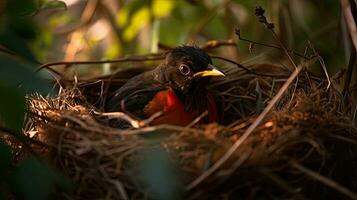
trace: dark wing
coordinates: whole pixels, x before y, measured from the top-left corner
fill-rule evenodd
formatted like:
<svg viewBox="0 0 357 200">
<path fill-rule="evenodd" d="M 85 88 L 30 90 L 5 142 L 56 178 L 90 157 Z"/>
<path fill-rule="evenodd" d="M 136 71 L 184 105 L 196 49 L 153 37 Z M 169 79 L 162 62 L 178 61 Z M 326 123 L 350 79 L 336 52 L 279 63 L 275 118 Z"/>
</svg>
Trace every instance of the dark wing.
<svg viewBox="0 0 357 200">
<path fill-rule="evenodd" d="M 165 89 L 165 86 L 156 81 L 153 76 L 151 71 L 138 75 L 129 80 L 126 84 L 116 91 L 114 96 L 110 98 L 109 102 L 107 104 L 107 111 L 111 112 L 124 111 L 129 113 L 139 118 L 143 119 L 149 117 L 145 115 L 144 110 L 145 106 L 151 101 L 157 92 Z"/>
</svg>

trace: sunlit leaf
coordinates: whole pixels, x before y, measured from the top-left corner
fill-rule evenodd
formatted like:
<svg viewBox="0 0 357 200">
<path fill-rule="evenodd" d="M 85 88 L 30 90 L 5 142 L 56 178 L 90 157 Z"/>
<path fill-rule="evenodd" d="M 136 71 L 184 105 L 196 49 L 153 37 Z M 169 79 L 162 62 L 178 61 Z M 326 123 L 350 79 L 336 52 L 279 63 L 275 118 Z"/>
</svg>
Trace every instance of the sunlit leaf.
<svg viewBox="0 0 357 200">
<path fill-rule="evenodd" d="M 175 4 L 175 1 L 165 0 L 153 0 L 152 5 L 152 11 L 154 16 L 157 17 L 164 17 L 169 16 Z"/>
<path fill-rule="evenodd" d="M 119 27 L 124 27 L 128 25 L 133 15 L 140 9 L 144 7 L 146 7 L 150 5 L 150 0 L 133 0 L 123 5 L 119 10 L 116 17 L 117 23 Z"/>
<path fill-rule="evenodd" d="M 33 158 L 31 158 L 20 163 L 18 167 L 14 172 L 11 178 L 11 182 L 12 190 L 14 190 L 14 194 L 18 197 L 22 199 L 31 200 L 41 200 L 48 199 L 50 193 L 58 186 L 66 190 L 69 190 L 70 186 L 69 182 L 66 179 L 44 163 L 37 160 Z"/>
<path fill-rule="evenodd" d="M 40 9 L 51 9 L 55 8 L 60 9 L 67 9 L 67 4 L 66 6 L 65 2 L 58 0 L 54 0 L 50 1 L 46 1 L 41 5 Z"/>
<path fill-rule="evenodd" d="M 104 56 L 109 59 L 117 58 L 122 52 L 121 45 L 118 40 L 117 42 L 116 40 L 115 41 L 112 45 L 111 44 L 107 50 L 106 48 L 105 54 Z"/>
<path fill-rule="evenodd" d="M 122 7 L 121 10 L 120 8 L 116 17 L 116 20 L 119 27 L 123 27 L 127 24 L 129 17 L 129 12 L 128 7 Z"/>
<path fill-rule="evenodd" d="M 62 12 L 53 15 L 49 18 L 48 23 L 47 21 L 49 27 L 52 28 L 57 28 L 63 26 L 72 22 L 75 21 L 74 17 L 69 13 L 64 12 L 63 14 Z"/>
<path fill-rule="evenodd" d="M 46 57 L 50 52 L 49 51 L 45 51 L 47 50 L 51 47 L 54 37 L 54 36 L 50 30 L 46 29 L 42 29 L 40 33 L 39 32 L 39 37 L 34 41 L 31 48 L 36 56 L 39 60 L 44 60 Z"/>
<path fill-rule="evenodd" d="M 142 28 L 148 24 L 149 24 L 151 16 L 149 8 L 146 6 L 144 7 L 143 7 L 136 12 L 134 14 L 131 20 L 130 24 L 125 30 L 123 35 L 123 39 L 126 41 L 130 41 L 134 39 L 134 37 L 138 34 L 141 29 Z"/>
</svg>

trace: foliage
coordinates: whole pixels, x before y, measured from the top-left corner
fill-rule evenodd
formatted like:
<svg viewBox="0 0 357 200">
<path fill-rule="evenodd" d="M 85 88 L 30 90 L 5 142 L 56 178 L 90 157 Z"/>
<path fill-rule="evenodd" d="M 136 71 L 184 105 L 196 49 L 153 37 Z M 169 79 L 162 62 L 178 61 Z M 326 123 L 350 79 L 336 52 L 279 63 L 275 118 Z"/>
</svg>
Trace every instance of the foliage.
<svg viewBox="0 0 357 200">
<path fill-rule="evenodd" d="M 12 133 L 15 138 L 22 140 L 21 132 L 25 113 L 25 96 L 30 93 L 39 92 L 46 94 L 49 92 L 50 84 L 42 79 L 39 74 L 34 73 L 35 63 L 38 62 L 29 44 L 36 39 L 39 28 L 35 23 L 31 16 L 40 10 L 44 9 L 64 7 L 64 3 L 59 1 L 29 0 L 30 1 L 12 0 L 10 1 L 3 1 L 0 6 L 0 41 L 2 53 L 0 55 L 0 92 L 1 94 L 0 103 L 1 135 L 4 132 Z M 0 199 L 7 199 L 10 191 L 17 198 L 33 200 L 42 199 L 47 199 L 49 194 L 54 191 L 55 186 L 59 186 L 68 188 L 69 184 L 65 179 L 45 163 L 36 158 L 29 158 L 17 163 L 8 145 L 0 141 Z"/>
</svg>

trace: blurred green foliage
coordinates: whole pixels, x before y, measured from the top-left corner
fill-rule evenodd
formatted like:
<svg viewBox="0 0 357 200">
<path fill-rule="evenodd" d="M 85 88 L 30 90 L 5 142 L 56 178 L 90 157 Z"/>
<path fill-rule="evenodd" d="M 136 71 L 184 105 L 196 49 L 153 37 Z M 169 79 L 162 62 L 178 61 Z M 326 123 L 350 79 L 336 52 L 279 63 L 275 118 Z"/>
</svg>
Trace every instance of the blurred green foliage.
<svg viewBox="0 0 357 200">
<path fill-rule="evenodd" d="M 23 142 L 21 132 L 23 125 L 25 114 L 25 96 L 32 93 L 39 92 L 43 94 L 48 94 L 51 86 L 48 82 L 43 80 L 34 70 L 38 62 L 30 44 L 37 39 L 40 28 L 34 21 L 32 16 L 41 10 L 52 8 L 61 8 L 66 7 L 64 3 L 60 1 L 30 0 L 12 0 L 10 1 L 1 1 L 0 6 L 0 91 L 1 96 L 0 101 L 0 115 L 1 135 L 4 131 L 12 133 L 14 137 Z M 63 189 L 68 189 L 69 185 L 65 178 L 45 163 L 36 158 L 28 158 L 18 163 L 10 150 L 9 146 L 0 140 L 0 199 L 7 199 L 11 196 L 17 199 L 36 200 L 47 199 L 50 193 L 54 192 L 58 186 Z"/>
<path fill-rule="evenodd" d="M 116 0 L 100 1 L 66 0 L 72 3 L 65 12 L 60 10 L 37 15 L 36 17 L 42 25 L 35 43 L 32 47 L 42 61 L 65 60 L 76 60 L 113 59 L 127 54 L 148 53 L 158 52 L 158 44 L 172 47 L 192 42 L 197 45 L 201 45 L 210 40 L 225 40 L 232 39 L 238 43 L 234 53 L 230 50 L 229 56 L 224 48 L 214 52 L 218 54 L 223 54 L 239 61 L 243 61 L 255 57 L 263 57 L 255 62 L 272 62 L 277 63 L 285 58 L 281 51 L 257 45 L 250 51 L 248 42 L 238 41 L 234 32 L 235 28 L 240 28 L 243 37 L 258 42 L 277 45 L 277 42 L 263 25 L 259 23 L 254 14 L 255 6 L 260 5 L 265 9 L 267 18 L 275 24 L 275 30 L 287 47 L 303 53 L 309 40 L 327 63 L 327 68 L 333 73 L 345 66 L 349 53 L 349 39 L 341 19 L 338 1 L 301 0 L 297 1 L 275 0 L 260 1 L 256 0 L 183 0 L 178 1 L 170 0 Z M 91 14 L 87 8 L 90 3 L 94 4 L 95 8 Z M 86 69 L 81 73 L 90 74 L 94 72 Z M 79 39 L 72 39 L 76 33 Z"/>
<path fill-rule="evenodd" d="M 149 147 L 141 152 L 141 158 L 135 165 L 139 172 L 139 177 L 145 185 L 147 189 L 151 194 L 155 195 L 153 199 L 164 200 L 173 200 L 182 198 L 183 187 L 180 181 L 181 177 L 176 168 L 177 164 L 172 157 L 172 155 L 168 154 L 164 149 Z"/>
</svg>

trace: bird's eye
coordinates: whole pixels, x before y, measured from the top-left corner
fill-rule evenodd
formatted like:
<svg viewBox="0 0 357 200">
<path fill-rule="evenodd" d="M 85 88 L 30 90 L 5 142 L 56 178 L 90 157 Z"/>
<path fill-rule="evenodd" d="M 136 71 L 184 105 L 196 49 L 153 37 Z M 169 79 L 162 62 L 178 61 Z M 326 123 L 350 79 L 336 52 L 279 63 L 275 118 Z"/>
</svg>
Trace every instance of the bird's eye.
<svg viewBox="0 0 357 200">
<path fill-rule="evenodd" d="M 179 67 L 179 69 L 181 73 L 181 74 L 185 75 L 189 75 L 191 71 L 189 67 L 187 65 L 183 64 L 182 63 Z"/>
</svg>

